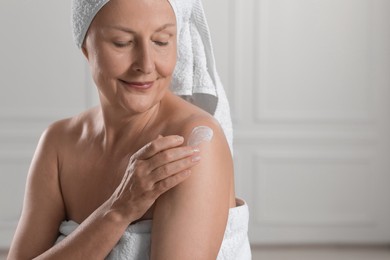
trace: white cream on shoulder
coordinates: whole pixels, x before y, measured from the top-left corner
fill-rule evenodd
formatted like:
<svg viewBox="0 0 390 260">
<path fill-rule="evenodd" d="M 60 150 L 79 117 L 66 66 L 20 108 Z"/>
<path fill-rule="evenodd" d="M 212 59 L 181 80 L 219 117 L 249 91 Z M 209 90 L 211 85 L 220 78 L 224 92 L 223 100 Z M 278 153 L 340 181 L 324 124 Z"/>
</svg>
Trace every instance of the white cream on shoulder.
<svg viewBox="0 0 390 260">
<path fill-rule="evenodd" d="M 193 129 L 188 139 L 187 144 L 189 146 L 197 146 L 203 142 L 210 142 L 213 136 L 213 131 L 210 127 L 204 126 L 198 126 Z"/>
</svg>

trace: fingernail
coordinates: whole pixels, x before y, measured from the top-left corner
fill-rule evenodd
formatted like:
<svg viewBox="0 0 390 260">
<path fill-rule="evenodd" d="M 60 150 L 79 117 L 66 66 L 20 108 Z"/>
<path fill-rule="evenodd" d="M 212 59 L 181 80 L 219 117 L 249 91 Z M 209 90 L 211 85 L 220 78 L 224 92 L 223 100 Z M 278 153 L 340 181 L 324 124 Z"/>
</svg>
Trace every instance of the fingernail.
<svg viewBox="0 0 390 260">
<path fill-rule="evenodd" d="M 201 150 L 197 147 L 195 148 L 193 148 L 193 153 L 199 153 L 200 151 Z"/>
<path fill-rule="evenodd" d="M 183 142 L 184 140 L 185 139 L 181 136 L 176 136 L 177 141 L 179 142 Z"/>
<path fill-rule="evenodd" d="M 192 158 L 192 162 L 196 162 L 200 161 L 201 157 L 197 155 L 198 156 L 193 156 Z"/>
</svg>

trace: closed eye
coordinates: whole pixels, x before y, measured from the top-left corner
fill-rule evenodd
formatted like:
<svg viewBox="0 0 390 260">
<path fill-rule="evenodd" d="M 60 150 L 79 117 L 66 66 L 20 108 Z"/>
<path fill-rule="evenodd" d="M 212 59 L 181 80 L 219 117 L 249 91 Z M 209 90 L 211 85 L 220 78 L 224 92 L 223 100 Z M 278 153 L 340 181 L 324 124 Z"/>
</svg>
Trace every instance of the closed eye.
<svg viewBox="0 0 390 260">
<path fill-rule="evenodd" d="M 113 43 L 116 47 L 123 48 L 131 45 L 132 43 L 132 41 L 127 41 L 129 42 L 115 42 Z"/>
<path fill-rule="evenodd" d="M 155 41 L 154 42 L 155 44 L 159 46 L 167 46 L 169 42 Z"/>
</svg>

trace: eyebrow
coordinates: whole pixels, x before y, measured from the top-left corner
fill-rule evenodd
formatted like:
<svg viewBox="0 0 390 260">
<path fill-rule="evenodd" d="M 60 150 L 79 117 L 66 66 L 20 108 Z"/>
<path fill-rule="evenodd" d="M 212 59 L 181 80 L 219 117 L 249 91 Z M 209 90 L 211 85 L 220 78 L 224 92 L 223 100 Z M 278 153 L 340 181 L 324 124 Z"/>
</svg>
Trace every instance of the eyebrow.
<svg viewBox="0 0 390 260">
<path fill-rule="evenodd" d="M 176 25 L 177 24 L 168 23 L 170 24 L 166 24 L 158 28 L 155 32 L 159 32 L 164 30 L 168 28 L 169 27 L 175 27 Z"/>
<path fill-rule="evenodd" d="M 128 33 L 135 34 L 137 33 L 129 28 L 119 25 L 110 25 L 109 28 L 114 29 L 120 30 Z M 168 23 L 156 29 L 155 32 L 159 32 L 164 30 L 170 27 L 175 27 L 176 25 L 177 24 L 169 23 Z"/>
</svg>

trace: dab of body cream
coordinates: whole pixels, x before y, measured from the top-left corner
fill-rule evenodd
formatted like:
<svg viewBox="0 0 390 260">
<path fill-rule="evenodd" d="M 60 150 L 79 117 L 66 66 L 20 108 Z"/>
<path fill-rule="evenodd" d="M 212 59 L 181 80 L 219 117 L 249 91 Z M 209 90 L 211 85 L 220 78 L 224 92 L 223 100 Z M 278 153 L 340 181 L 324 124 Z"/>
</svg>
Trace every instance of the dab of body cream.
<svg viewBox="0 0 390 260">
<path fill-rule="evenodd" d="M 187 145 L 192 146 L 197 146 L 201 143 L 205 141 L 211 141 L 211 140 L 213 136 L 213 130 L 210 128 L 206 126 L 198 126 L 193 129 L 188 139 L 187 144 Z"/>
</svg>

